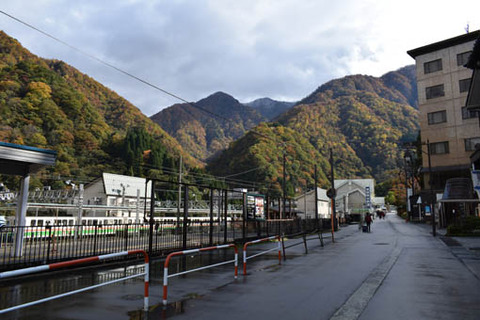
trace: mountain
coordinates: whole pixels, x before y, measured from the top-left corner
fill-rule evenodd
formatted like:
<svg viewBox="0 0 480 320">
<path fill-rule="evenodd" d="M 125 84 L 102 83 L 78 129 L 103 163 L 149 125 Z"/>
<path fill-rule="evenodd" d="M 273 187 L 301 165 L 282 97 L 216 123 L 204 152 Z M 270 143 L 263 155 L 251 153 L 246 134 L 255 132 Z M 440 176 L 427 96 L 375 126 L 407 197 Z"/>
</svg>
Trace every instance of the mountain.
<svg viewBox="0 0 480 320">
<path fill-rule="evenodd" d="M 21 46 L 19 42 L 0 31 L 0 140 L 2 141 L 56 150 L 58 154 L 56 167 L 48 168 L 50 174 L 56 176 L 74 176 L 78 179 L 100 176 L 103 171 L 141 175 L 148 173 L 146 168 L 154 163 L 157 167 L 153 168 L 158 175 L 162 172 L 161 166 L 173 167 L 181 154 L 187 164 L 194 166 L 199 163 L 182 150 L 178 142 L 129 102 L 88 76 L 61 61 L 44 59 L 37 57 Z M 142 156 L 147 149 L 152 153 L 150 160 Z"/>
<path fill-rule="evenodd" d="M 229 175 L 246 172 L 242 175 L 237 175 L 238 179 L 255 181 L 278 193 L 281 188 L 283 160 L 283 151 L 286 155 L 287 187 L 292 195 L 297 187 L 307 188 L 313 184 L 314 167 L 317 163 L 319 181 L 322 186 L 327 187 L 330 168 L 329 161 L 329 150 L 332 149 L 335 161 L 335 178 L 357 178 L 373 177 L 378 181 L 382 181 L 388 171 L 396 168 L 401 158 L 401 145 L 402 141 L 415 139 L 418 134 L 418 112 L 412 99 L 415 91 L 413 66 L 409 66 L 379 78 L 360 75 L 349 76 L 327 82 L 292 108 L 278 117 L 275 122 L 265 123 L 253 129 L 249 134 L 232 144 L 230 148 L 209 163 L 207 169 L 217 175 Z"/>
<path fill-rule="evenodd" d="M 261 98 L 244 104 L 255 109 L 264 117 L 269 120 L 273 120 L 276 117 L 289 109 L 295 105 L 295 102 L 286 102 L 273 100 L 269 98 Z"/>
<path fill-rule="evenodd" d="M 266 119 L 256 110 L 248 106 L 242 104 L 231 96 L 222 92 L 217 92 L 195 103 L 185 104 L 178 104 L 162 110 L 150 118 L 167 132 L 178 140 L 181 145 L 196 158 L 202 161 L 206 161 L 211 157 L 223 150 L 233 141 L 241 137 L 247 131 Z"/>
</svg>

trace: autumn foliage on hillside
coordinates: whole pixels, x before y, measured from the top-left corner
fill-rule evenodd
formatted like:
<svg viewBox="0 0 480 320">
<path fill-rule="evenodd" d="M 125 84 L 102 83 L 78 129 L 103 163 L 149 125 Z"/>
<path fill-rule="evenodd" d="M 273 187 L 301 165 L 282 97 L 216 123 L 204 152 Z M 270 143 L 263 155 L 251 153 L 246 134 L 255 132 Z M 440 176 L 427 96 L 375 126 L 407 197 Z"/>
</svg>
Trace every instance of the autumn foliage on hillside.
<svg viewBox="0 0 480 320">
<path fill-rule="evenodd" d="M 115 93 L 86 75 L 60 61 L 41 59 L 28 52 L 15 40 L 0 31 L 0 141 L 55 150 L 58 154 L 56 166 L 48 169 L 51 176 L 74 176 L 78 179 L 89 179 L 101 176 L 103 171 L 119 173 L 145 175 L 146 171 L 133 170 L 131 158 L 140 158 L 144 151 L 136 147 L 132 150 L 127 150 L 125 140 L 134 128 L 141 128 L 150 138 L 156 142 L 147 148 L 154 150 L 154 154 L 161 155 L 161 160 L 155 161 L 154 165 L 174 164 L 182 155 L 186 164 L 197 165 L 196 160 L 186 154 L 177 142 L 133 105 Z"/>
</svg>

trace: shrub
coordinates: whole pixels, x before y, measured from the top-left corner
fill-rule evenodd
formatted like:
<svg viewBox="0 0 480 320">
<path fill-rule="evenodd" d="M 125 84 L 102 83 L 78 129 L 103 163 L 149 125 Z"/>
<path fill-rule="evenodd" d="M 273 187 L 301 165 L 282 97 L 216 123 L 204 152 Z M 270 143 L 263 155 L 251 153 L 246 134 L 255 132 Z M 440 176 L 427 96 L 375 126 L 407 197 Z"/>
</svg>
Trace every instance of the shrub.
<svg viewBox="0 0 480 320">
<path fill-rule="evenodd" d="M 460 222 L 460 224 L 453 225 L 453 224 L 448 226 L 447 229 L 447 235 L 452 236 L 470 236 L 477 235 L 480 231 L 480 217 L 476 216 L 468 216 Z"/>
</svg>

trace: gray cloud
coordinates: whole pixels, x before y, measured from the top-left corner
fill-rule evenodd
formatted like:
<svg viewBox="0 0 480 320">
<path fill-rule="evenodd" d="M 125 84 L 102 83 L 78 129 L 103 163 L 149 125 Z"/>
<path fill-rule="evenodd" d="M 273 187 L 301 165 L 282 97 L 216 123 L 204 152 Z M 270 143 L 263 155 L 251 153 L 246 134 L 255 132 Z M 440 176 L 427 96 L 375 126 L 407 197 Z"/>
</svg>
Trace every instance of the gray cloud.
<svg viewBox="0 0 480 320">
<path fill-rule="evenodd" d="M 376 76 L 415 62 L 405 52 L 410 49 L 461 34 L 470 14 L 451 6 L 431 17 L 422 13 L 430 4 L 411 0 L 399 1 L 349 0 L 333 1 L 323 0 L 175 0 L 154 0 L 150 1 L 130 0 L 105 1 L 87 0 L 81 1 L 43 0 L 39 1 L 17 0 L 2 5 L 2 10 L 39 28 L 97 57 L 190 101 L 196 101 L 216 91 L 225 91 L 241 101 L 246 101 L 266 96 L 276 99 L 295 100 L 303 98 L 324 82 L 353 73 L 362 73 Z M 111 88 L 140 108 L 145 114 L 150 115 L 179 101 L 108 68 L 0 14 L 0 26 L 8 34 L 16 38 L 28 49 L 39 56 L 63 60 Z M 477 0 L 466 0 L 472 14 L 479 11 L 480 5 Z M 470 19 L 471 30 L 475 30 L 474 17 Z"/>
</svg>

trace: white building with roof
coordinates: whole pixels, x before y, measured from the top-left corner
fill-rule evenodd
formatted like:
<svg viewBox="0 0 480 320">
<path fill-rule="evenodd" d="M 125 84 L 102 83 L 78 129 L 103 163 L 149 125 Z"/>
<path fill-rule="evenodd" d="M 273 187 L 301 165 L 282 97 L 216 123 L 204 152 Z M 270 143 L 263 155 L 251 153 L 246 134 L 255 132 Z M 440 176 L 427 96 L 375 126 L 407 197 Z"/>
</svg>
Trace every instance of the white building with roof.
<svg viewBox="0 0 480 320">
<path fill-rule="evenodd" d="M 374 187 L 375 183 L 374 179 L 347 179 L 343 180 L 335 180 L 336 198 L 336 211 L 340 218 L 344 217 L 344 216 L 361 212 L 365 210 L 368 210 L 375 205 L 374 201 L 375 197 Z"/>
<path fill-rule="evenodd" d="M 101 177 L 86 185 L 84 189 L 83 200 L 83 205 L 94 205 L 112 207 L 123 207 L 118 209 L 115 208 L 99 210 L 92 209 L 85 212 L 85 215 L 126 217 L 135 216 L 132 213 L 138 206 L 142 211 L 145 203 L 145 193 L 147 197 L 147 205 L 149 207 L 151 191 L 151 181 L 146 186 L 146 179 L 144 178 L 108 173 L 103 173 Z"/>
</svg>

